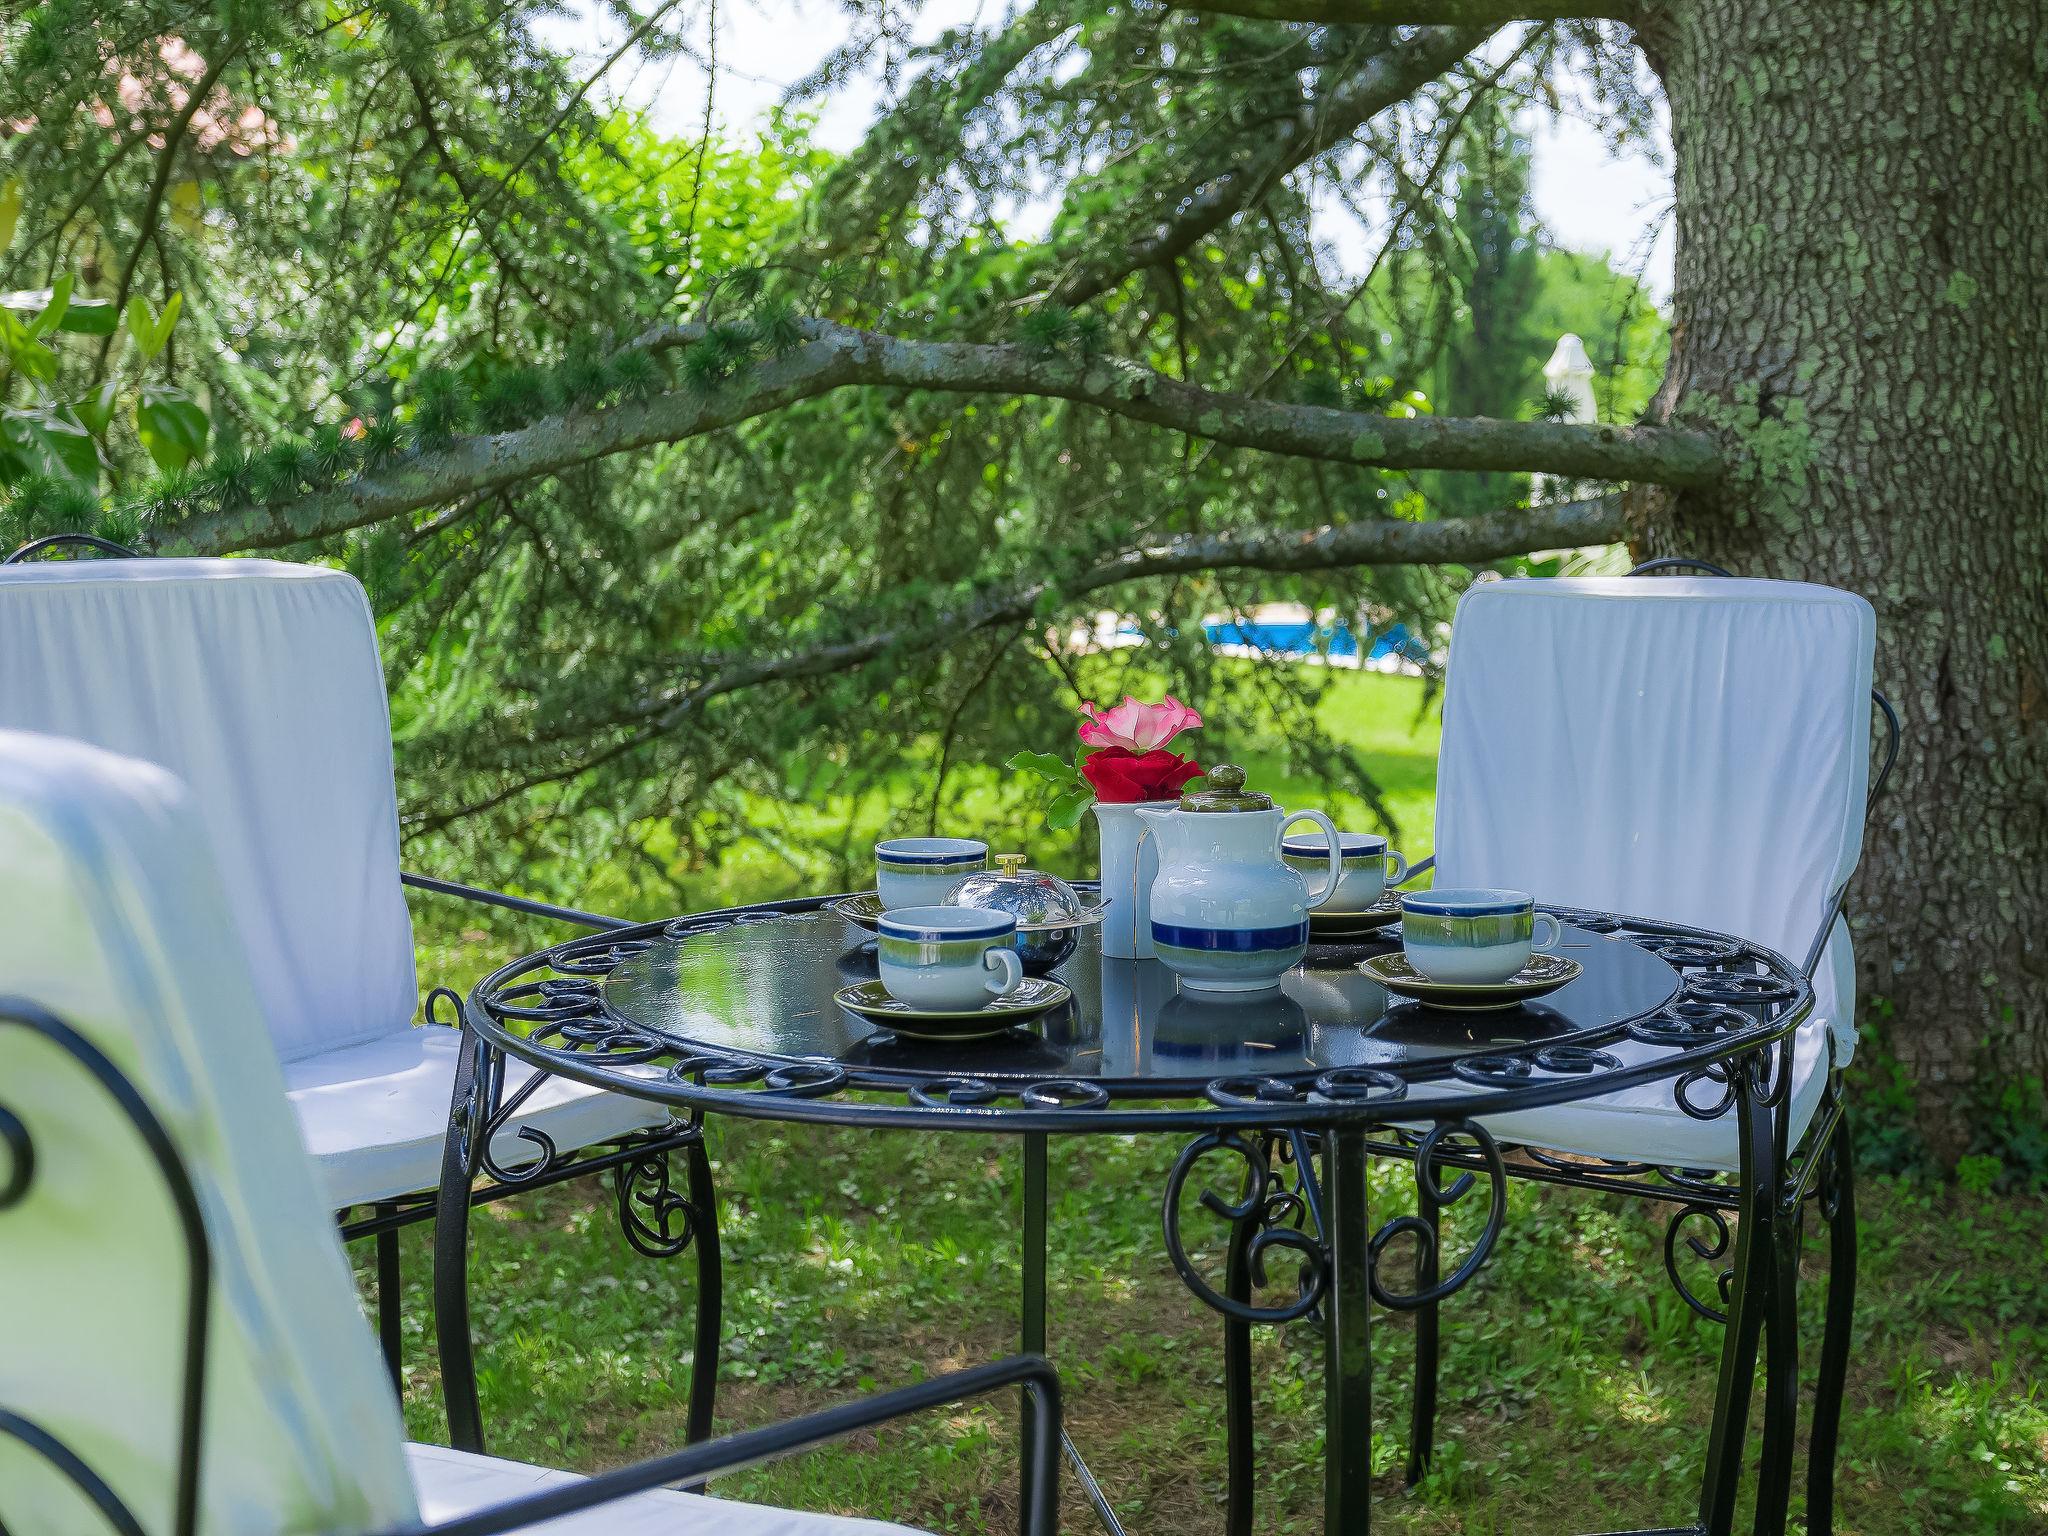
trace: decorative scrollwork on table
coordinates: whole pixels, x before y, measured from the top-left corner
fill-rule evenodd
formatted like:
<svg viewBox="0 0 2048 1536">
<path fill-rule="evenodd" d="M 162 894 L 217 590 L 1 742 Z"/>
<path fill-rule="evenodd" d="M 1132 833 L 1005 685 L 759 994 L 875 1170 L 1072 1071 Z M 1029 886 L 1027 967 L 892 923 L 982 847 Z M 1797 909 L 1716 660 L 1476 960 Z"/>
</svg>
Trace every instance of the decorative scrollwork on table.
<svg viewBox="0 0 2048 1536">
<path fill-rule="evenodd" d="M 1484 1163 L 1483 1173 L 1489 1182 L 1489 1203 L 1483 1226 L 1464 1259 L 1447 1274 L 1442 1274 L 1441 1219 L 1433 1221 L 1418 1213 L 1391 1218 L 1374 1232 L 1368 1245 L 1371 1262 L 1370 1287 L 1375 1300 L 1392 1310 L 1415 1310 L 1444 1299 L 1464 1287 L 1487 1261 L 1506 1222 L 1507 1171 L 1498 1145 L 1482 1123 L 1460 1120 L 1438 1122 L 1423 1134 L 1414 1152 L 1413 1167 L 1419 1201 L 1440 1212 L 1460 1202 L 1476 1183 L 1477 1174 L 1463 1168 L 1447 1187 L 1440 1178 L 1439 1161 L 1453 1154 L 1477 1155 Z M 1411 1291 L 1399 1291 L 1385 1281 L 1382 1262 L 1389 1247 L 1404 1235 L 1415 1238 L 1417 1286 Z M 1435 1269 L 1435 1282 L 1424 1284 L 1420 1278 Z M 1473 1143 L 1469 1149 L 1453 1145 L 1461 1140 Z"/>
<path fill-rule="evenodd" d="M 623 1235 L 635 1251 L 648 1258 L 671 1258 L 682 1254 L 695 1240 L 704 1224 L 705 1216 L 693 1202 L 672 1189 L 668 1151 L 658 1151 L 619 1165 L 613 1172 L 618 1217 Z"/>
<path fill-rule="evenodd" d="M 1704 936 L 1624 932 L 1619 936 L 1665 960 L 1669 964 L 1677 968 L 1719 967 L 1739 961 L 1743 954 L 1742 946 L 1732 941 Z"/>
<path fill-rule="evenodd" d="M 1329 1255 L 1321 1243 L 1299 1226 L 1307 1207 L 1299 1192 L 1286 1187 L 1273 1173 L 1271 1145 L 1264 1134 L 1226 1130 L 1207 1133 L 1192 1140 L 1182 1151 L 1170 1172 L 1161 1207 L 1167 1256 L 1186 1287 L 1214 1311 L 1243 1322 L 1282 1324 L 1308 1315 L 1320 1302 L 1328 1286 Z M 1268 1284 L 1267 1254 L 1276 1248 L 1292 1253 L 1302 1261 L 1296 1301 L 1272 1307 L 1234 1298 L 1216 1290 L 1195 1266 L 1183 1239 L 1180 1211 L 1187 1180 L 1200 1159 L 1218 1150 L 1233 1154 L 1244 1163 L 1244 1194 L 1234 1201 L 1207 1187 L 1198 1198 L 1203 1208 L 1235 1226 L 1250 1227 L 1244 1255 L 1253 1285 L 1262 1289 Z"/>
<path fill-rule="evenodd" d="M 1685 1235 L 1684 1244 L 1696 1258 L 1709 1264 L 1715 1264 L 1729 1255 L 1731 1239 L 1729 1222 L 1724 1212 L 1710 1205 L 1688 1204 L 1677 1208 L 1667 1223 L 1664 1245 L 1664 1258 L 1668 1277 L 1680 1297 L 1698 1315 L 1712 1322 L 1725 1324 L 1734 1278 L 1733 1264 L 1718 1271 L 1715 1284 L 1721 1305 L 1717 1307 L 1702 1299 L 1681 1272 L 1678 1245 L 1683 1228 L 1688 1221 L 1698 1219 L 1706 1221 L 1713 1235 L 1710 1242 L 1697 1235 Z"/>
<path fill-rule="evenodd" d="M 1688 1000 L 1713 1004 L 1758 1006 L 1788 1002 L 1799 994 L 1794 982 L 1779 976 L 1732 970 L 1696 970 L 1684 974 L 1684 991 Z"/>
</svg>

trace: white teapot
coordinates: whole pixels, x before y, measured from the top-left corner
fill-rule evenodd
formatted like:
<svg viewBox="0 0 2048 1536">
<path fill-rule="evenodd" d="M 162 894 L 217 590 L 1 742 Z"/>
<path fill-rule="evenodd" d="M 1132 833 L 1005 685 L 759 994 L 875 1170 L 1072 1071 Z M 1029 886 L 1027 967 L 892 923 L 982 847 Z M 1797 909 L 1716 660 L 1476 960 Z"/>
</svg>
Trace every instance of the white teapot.
<svg viewBox="0 0 2048 1536">
<path fill-rule="evenodd" d="M 1270 989 L 1305 956 L 1309 936 L 1308 913 L 1334 895 L 1342 874 L 1341 841 L 1330 818 L 1319 810 L 1284 813 L 1266 795 L 1244 790 L 1244 769 L 1221 763 L 1208 772 L 1209 789 L 1183 795 L 1176 810 L 1138 809 L 1158 847 L 1159 871 L 1150 891 L 1151 935 L 1157 958 L 1178 974 L 1185 988 L 1214 992 L 1249 992 Z M 1312 894 L 1306 879 L 1283 862 L 1280 845 L 1287 828 L 1301 819 L 1313 822 L 1325 832 L 1329 867 L 1319 889 Z"/>
</svg>

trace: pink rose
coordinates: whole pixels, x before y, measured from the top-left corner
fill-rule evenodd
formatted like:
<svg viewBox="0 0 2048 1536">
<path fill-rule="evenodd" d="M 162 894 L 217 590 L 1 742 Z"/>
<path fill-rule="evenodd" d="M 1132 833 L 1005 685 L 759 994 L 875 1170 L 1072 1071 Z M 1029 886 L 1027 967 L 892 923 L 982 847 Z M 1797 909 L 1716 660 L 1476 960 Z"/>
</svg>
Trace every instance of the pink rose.
<svg viewBox="0 0 2048 1536">
<path fill-rule="evenodd" d="M 1118 747 L 1140 756 L 1163 746 L 1184 730 L 1201 726 L 1201 715 L 1169 695 L 1158 705 L 1144 705 L 1129 695 L 1118 705 L 1104 711 L 1086 702 L 1079 707 L 1086 717 L 1078 731 L 1080 740 L 1089 747 Z"/>
</svg>

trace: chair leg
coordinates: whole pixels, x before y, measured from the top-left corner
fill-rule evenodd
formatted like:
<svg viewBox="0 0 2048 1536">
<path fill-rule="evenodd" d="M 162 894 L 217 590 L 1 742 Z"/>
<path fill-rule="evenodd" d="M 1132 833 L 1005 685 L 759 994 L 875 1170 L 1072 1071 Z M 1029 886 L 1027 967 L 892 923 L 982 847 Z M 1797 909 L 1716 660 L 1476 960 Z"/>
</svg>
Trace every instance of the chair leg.
<svg viewBox="0 0 2048 1536">
<path fill-rule="evenodd" d="M 1415 1353 L 1409 1453 L 1404 1482 L 1412 1487 L 1426 1475 L 1432 1457 L 1440 1365 L 1440 1302 L 1429 1302 L 1415 1311 Z M 1418 1181 L 1418 1212 L 1428 1229 L 1428 1237 L 1417 1256 L 1417 1291 L 1425 1291 L 1438 1284 L 1441 1235 L 1441 1217 L 1438 1203 L 1430 1197 L 1425 1181 Z"/>
<path fill-rule="evenodd" d="M 1837 1124 L 1826 1155 L 1830 1163 L 1822 1170 L 1821 1211 L 1829 1225 L 1830 1257 L 1825 1324 L 1816 1391 L 1807 1467 L 1807 1536 L 1832 1536 L 1835 1462 L 1852 1331 L 1857 1259 L 1857 1241 L 1850 1125 L 1846 1112 Z"/>
<path fill-rule="evenodd" d="M 1254 1512 L 1254 1446 L 1251 1345 L 1251 1323 L 1226 1316 L 1224 1326 L 1227 1450 L 1226 1536 L 1250 1536 Z M 1249 1304 L 1252 1292 L 1250 1241 L 1257 1229 L 1256 1217 L 1233 1223 L 1226 1262 L 1226 1296 L 1233 1301 Z"/>
<path fill-rule="evenodd" d="M 436 1338 L 451 1447 L 480 1455 L 485 1449 L 474 1357 L 467 1285 L 467 1247 L 472 1187 L 478 1164 L 483 1117 L 480 1111 L 478 1077 L 489 1049 L 465 1025 L 458 1059 L 449 1130 L 446 1137 L 436 1208 L 433 1281 Z"/>
<path fill-rule="evenodd" d="M 403 1393 L 402 1287 L 400 1271 L 400 1232 L 395 1226 L 377 1233 L 376 1241 L 377 1288 L 380 1343 L 395 1392 Z M 395 1206 L 382 1202 L 373 1208 L 377 1218 L 388 1218 L 395 1213 Z"/>
</svg>

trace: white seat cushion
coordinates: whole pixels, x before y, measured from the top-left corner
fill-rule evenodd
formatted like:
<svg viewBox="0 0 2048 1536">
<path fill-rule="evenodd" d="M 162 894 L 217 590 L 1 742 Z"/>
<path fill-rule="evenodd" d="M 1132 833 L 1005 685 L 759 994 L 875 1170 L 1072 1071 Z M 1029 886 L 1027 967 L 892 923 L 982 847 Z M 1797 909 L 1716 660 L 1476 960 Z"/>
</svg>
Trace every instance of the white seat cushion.
<svg viewBox="0 0 2048 1536">
<path fill-rule="evenodd" d="M 899 1536 L 913 1528 L 865 1519 L 793 1511 L 659 1489 L 577 1515 L 523 1528 L 520 1536 L 717 1536 Z M 416 1442 L 405 1447 L 422 1515 L 430 1526 L 532 1493 L 584 1481 L 574 1475 Z"/>
<path fill-rule="evenodd" d="M 331 1208 L 339 1209 L 436 1188 L 462 1033 L 454 1028 L 426 1025 L 291 1062 L 284 1067 L 286 1089 Z M 566 1152 L 666 1122 L 660 1107 L 555 1077 L 538 1088 L 512 1123 L 493 1138 L 493 1156 L 503 1168 L 515 1169 L 536 1159 L 540 1149 L 516 1135 L 517 1127 L 532 1127 Z M 531 1067 L 508 1061 L 503 1098 L 508 1099 L 534 1075 Z"/>
<path fill-rule="evenodd" d="M 1482 1118 L 1487 1129 L 1499 1140 L 1518 1142 L 1551 1151 L 1693 1169 L 1733 1171 L 1739 1167 L 1738 1124 L 1733 1110 L 1711 1121 L 1685 1114 L 1676 1103 L 1672 1080 L 1666 1079 L 1582 1102 Z M 1796 1146 L 1811 1122 L 1825 1085 L 1830 1035 L 1838 1055 L 1847 1059 L 1833 1024 L 1840 997 L 1853 996 L 1853 965 L 1846 942 L 1831 944 L 1816 981 L 1816 1006 L 1795 1037 L 1790 1145 Z M 1667 1053 L 1663 1049 L 1627 1040 L 1604 1048 L 1629 1065 Z M 1686 1091 L 1689 1101 L 1702 1108 L 1718 1103 L 1724 1090 L 1718 1082 L 1700 1081 Z"/>
</svg>

